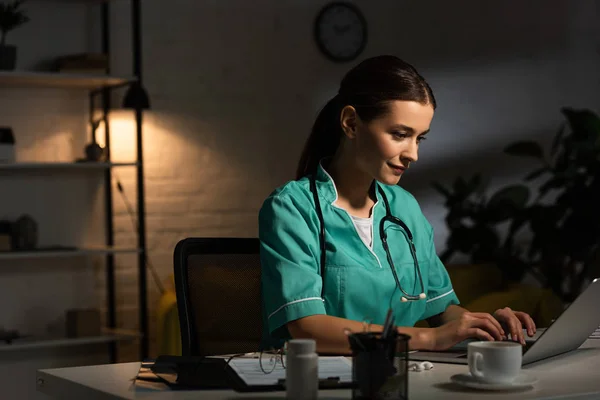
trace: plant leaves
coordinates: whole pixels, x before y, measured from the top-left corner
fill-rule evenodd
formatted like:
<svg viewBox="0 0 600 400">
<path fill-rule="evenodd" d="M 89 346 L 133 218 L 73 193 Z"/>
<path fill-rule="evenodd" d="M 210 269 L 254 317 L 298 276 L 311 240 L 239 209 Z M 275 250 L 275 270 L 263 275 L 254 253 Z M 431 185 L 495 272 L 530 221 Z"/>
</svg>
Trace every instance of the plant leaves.
<svg viewBox="0 0 600 400">
<path fill-rule="evenodd" d="M 566 129 L 566 124 L 562 123 L 559 128 L 559 129 L 554 138 L 551 147 L 550 151 L 551 157 L 555 155 L 560 143 Z"/>
<path fill-rule="evenodd" d="M 488 202 L 488 207 L 494 207 L 502 203 L 508 203 L 515 207 L 516 209 L 520 209 L 525 207 L 530 196 L 530 192 L 529 188 L 523 185 L 514 184 L 503 188 L 496 192 Z"/>
<path fill-rule="evenodd" d="M 467 191 L 469 194 L 473 193 L 477 193 L 481 186 L 482 180 L 480 174 L 476 174 L 471 177 L 471 178 L 467 184 Z"/>
<path fill-rule="evenodd" d="M 543 158 L 543 151 L 541 147 L 538 143 L 531 141 L 519 141 L 521 142 L 516 142 L 509 145 L 504 149 L 505 153 L 510 155 L 517 156 L 533 157 L 542 160 Z"/>
<path fill-rule="evenodd" d="M 539 188 L 539 192 L 540 196 L 542 196 L 546 194 L 549 190 L 553 189 L 557 189 L 561 187 L 564 183 L 564 178 L 559 177 L 555 177 L 542 184 Z"/>
<path fill-rule="evenodd" d="M 561 109 L 567 120 L 571 129 L 571 134 L 576 141 L 588 141 L 592 144 L 595 144 L 596 140 L 600 134 L 600 118 L 590 110 L 586 109 L 575 109 L 566 107 Z"/>
<path fill-rule="evenodd" d="M 525 185 L 511 185 L 496 192 L 489 200 L 486 207 L 486 216 L 489 221 L 495 223 L 501 222 L 514 216 L 515 212 L 525 207 L 530 196 L 530 191 Z"/>
<path fill-rule="evenodd" d="M 452 195 L 450 191 L 443 186 L 443 185 L 438 182 L 434 182 L 436 181 L 432 182 L 432 187 L 435 189 L 447 199 L 450 199 Z"/>
<path fill-rule="evenodd" d="M 527 175 L 524 179 L 526 180 L 524 181 L 531 181 L 539 177 L 545 173 L 550 171 L 549 170 L 547 167 L 543 167 L 533 171 Z"/>
<path fill-rule="evenodd" d="M 466 197 L 467 185 L 466 181 L 461 177 L 457 177 L 453 185 L 453 188 L 455 193 L 458 197 L 462 197 L 462 196 Z"/>
</svg>

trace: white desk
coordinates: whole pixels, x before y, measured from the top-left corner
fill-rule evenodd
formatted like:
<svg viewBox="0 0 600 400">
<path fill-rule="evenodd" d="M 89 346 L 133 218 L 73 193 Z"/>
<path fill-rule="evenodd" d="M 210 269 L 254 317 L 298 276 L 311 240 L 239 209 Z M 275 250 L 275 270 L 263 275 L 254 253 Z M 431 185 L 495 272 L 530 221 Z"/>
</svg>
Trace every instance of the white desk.
<svg viewBox="0 0 600 400">
<path fill-rule="evenodd" d="M 535 376 L 539 379 L 534 388 L 523 391 L 505 392 L 491 392 L 466 389 L 451 383 L 449 379 L 453 374 L 467 372 L 467 366 L 436 363 L 432 370 L 420 372 L 409 372 L 409 399 L 443 399 L 447 400 L 471 398 L 478 399 L 485 398 L 508 399 L 512 398 L 527 399 L 600 399 L 600 339 L 589 339 L 579 350 L 536 363 L 524 368 L 527 373 Z M 197 399 L 207 399 L 212 400 L 244 398 L 285 398 L 285 392 L 257 393 L 242 394 L 232 391 L 174 391 L 158 388 L 153 389 L 140 387 L 133 384 L 132 378 L 136 376 L 140 363 L 129 363 L 71 368 L 40 370 L 37 374 L 37 390 L 58 399 L 111 400 L 120 399 L 180 400 Z M 320 393 L 320 399 L 351 399 L 350 390 L 327 390 Z"/>
</svg>

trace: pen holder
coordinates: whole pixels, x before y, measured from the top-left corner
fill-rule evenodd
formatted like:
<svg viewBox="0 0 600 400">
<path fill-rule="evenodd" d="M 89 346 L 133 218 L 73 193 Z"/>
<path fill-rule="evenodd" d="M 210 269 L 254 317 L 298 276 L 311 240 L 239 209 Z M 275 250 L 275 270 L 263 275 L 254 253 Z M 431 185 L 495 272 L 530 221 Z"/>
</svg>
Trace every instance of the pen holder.
<svg viewBox="0 0 600 400">
<path fill-rule="evenodd" d="M 363 332 L 349 335 L 353 361 L 352 366 L 353 382 L 352 399 L 359 400 L 365 399 L 376 400 L 383 399 L 404 400 L 408 399 L 408 344 L 410 339 L 408 335 L 394 333 L 387 338 L 382 338 L 381 333 L 375 332 Z"/>
</svg>

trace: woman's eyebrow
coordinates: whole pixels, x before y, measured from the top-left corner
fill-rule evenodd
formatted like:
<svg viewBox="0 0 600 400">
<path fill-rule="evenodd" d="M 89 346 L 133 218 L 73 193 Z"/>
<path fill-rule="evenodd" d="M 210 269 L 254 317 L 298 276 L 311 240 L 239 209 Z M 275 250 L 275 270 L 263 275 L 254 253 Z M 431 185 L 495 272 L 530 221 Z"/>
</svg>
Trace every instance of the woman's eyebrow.
<svg viewBox="0 0 600 400">
<path fill-rule="evenodd" d="M 415 129 L 409 126 L 402 124 L 394 124 L 396 125 L 392 125 L 391 129 L 395 129 L 402 130 L 406 131 L 407 133 L 414 134 L 415 133 Z M 431 129 L 427 129 L 419 134 L 419 136 L 421 136 L 427 134 L 430 130 Z"/>
</svg>

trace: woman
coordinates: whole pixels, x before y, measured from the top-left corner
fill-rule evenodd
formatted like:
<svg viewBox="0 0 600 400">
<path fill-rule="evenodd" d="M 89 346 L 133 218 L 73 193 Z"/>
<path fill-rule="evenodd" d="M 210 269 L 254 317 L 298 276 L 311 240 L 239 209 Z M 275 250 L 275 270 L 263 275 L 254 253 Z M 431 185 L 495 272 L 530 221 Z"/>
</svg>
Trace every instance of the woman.
<svg viewBox="0 0 600 400">
<path fill-rule="evenodd" d="M 523 328 L 532 336 L 537 328 L 530 316 L 507 308 L 498 310 L 493 314 L 469 312 L 460 306 L 446 270 L 435 252 L 432 228 L 422 213 L 414 197 L 397 185 L 401 177 L 418 158 L 419 144 L 425 139 L 436 108 L 436 102 L 430 87 L 412 66 L 393 56 L 379 56 L 364 61 L 347 73 L 336 96 L 329 101 L 317 117 L 298 166 L 297 179 L 275 190 L 264 202 L 259 215 L 259 235 L 261 243 L 262 283 L 264 327 L 274 345 L 290 338 L 312 338 L 316 340 L 318 352 L 344 354 L 350 351 L 346 331 L 361 331 L 368 320 L 371 330 L 381 330 L 388 309 L 392 309 L 399 332 L 411 335 L 410 349 L 444 350 L 468 338 L 491 340 L 513 339 L 524 343 Z M 415 328 L 415 322 L 428 320 L 430 328 Z"/>
</svg>

